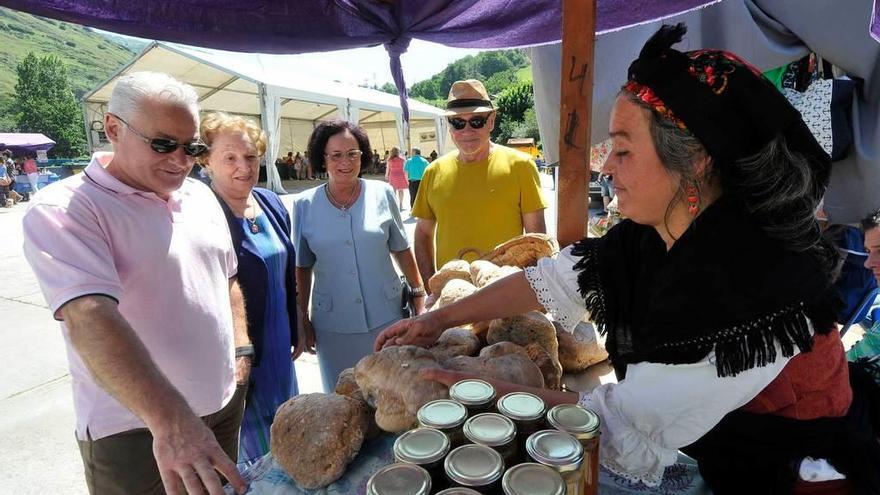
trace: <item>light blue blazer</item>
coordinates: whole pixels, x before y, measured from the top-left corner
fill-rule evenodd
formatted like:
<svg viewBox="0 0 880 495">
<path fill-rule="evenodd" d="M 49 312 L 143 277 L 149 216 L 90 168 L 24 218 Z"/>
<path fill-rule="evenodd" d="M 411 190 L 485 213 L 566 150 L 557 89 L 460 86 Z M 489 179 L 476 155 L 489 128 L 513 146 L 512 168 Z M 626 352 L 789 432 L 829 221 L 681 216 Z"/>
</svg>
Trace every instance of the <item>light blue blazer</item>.
<svg viewBox="0 0 880 495">
<path fill-rule="evenodd" d="M 347 212 L 331 205 L 324 185 L 301 192 L 294 200 L 292 233 L 297 267 L 313 267 L 313 290 L 311 298 L 311 320 L 316 332 L 363 333 L 381 328 L 401 318 L 401 282 L 392 262 L 390 253 L 404 250 L 410 247 L 392 188 L 385 182 L 361 179 L 361 195 Z"/>
</svg>

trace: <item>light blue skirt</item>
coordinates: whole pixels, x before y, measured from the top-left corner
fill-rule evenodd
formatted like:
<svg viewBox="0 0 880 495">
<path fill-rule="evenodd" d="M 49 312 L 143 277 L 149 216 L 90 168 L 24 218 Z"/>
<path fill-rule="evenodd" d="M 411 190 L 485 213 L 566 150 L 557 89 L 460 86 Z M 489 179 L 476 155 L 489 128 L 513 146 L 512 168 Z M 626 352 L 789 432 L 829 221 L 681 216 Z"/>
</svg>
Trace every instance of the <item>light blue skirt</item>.
<svg viewBox="0 0 880 495">
<path fill-rule="evenodd" d="M 339 375 L 344 369 L 353 367 L 362 358 L 372 353 L 376 338 L 385 327 L 394 323 L 393 321 L 372 331 L 364 333 L 344 333 L 316 330 L 316 347 L 318 362 L 322 377 L 323 388 L 325 393 L 333 392 Z"/>
</svg>

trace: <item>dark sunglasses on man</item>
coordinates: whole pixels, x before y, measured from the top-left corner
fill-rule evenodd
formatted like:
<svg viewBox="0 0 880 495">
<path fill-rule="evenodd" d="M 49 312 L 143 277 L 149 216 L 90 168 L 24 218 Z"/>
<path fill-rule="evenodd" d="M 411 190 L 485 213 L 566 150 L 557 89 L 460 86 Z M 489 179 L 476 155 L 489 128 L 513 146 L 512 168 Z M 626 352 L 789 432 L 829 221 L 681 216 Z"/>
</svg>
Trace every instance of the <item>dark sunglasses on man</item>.
<svg viewBox="0 0 880 495">
<path fill-rule="evenodd" d="M 192 157 L 198 157 L 207 152 L 209 148 L 205 143 L 198 141 L 187 143 L 180 143 L 174 139 L 164 138 L 150 138 L 144 135 L 135 129 L 123 119 L 117 115 L 110 114 L 124 124 L 130 130 L 136 135 L 148 143 L 153 151 L 162 154 L 166 154 L 174 152 L 178 147 L 182 147 L 185 154 Z"/>
<path fill-rule="evenodd" d="M 447 119 L 450 125 L 456 130 L 463 130 L 469 123 L 472 129 L 480 129 L 484 127 L 488 119 L 488 115 L 479 115 L 466 119 L 455 117 L 451 117 Z"/>
</svg>

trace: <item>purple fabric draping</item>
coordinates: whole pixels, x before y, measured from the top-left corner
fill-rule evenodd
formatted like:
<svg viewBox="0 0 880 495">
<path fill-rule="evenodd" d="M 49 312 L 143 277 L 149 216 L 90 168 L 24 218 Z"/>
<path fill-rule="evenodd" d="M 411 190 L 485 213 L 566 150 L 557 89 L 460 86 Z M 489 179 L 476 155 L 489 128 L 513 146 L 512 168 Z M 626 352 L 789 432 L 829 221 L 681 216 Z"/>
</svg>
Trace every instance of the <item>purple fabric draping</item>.
<svg viewBox="0 0 880 495">
<path fill-rule="evenodd" d="M 873 38 L 879 42 L 880 42 L 880 2 L 875 0 L 873 7 L 871 23 L 870 31 Z"/>
<path fill-rule="evenodd" d="M 408 121 L 405 82 L 399 59 L 412 38 L 458 47 L 493 49 L 536 45 L 558 41 L 561 36 L 562 0 L 256 0 L 249 2 L 234 0 L 155 0 L 147 2 L 109 2 L 105 0 L 0 0 L 0 5 L 22 11 L 132 36 L 228 50 L 270 53 L 298 53 L 335 50 L 384 44 L 390 56 L 391 73 L 399 92 L 405 117 Z M 720 0 L 597 0 L 597 32 L 614 31 L 710 4 Z"/>
<path fill-rule="evenodd" d="M 56 143 L 41 133 L 0 133 L 0 151 L 7 149 L 18 152 L 25 151 L 30 151 L 34 152 L 38 151 L 51 149 Z"/>
</svg>

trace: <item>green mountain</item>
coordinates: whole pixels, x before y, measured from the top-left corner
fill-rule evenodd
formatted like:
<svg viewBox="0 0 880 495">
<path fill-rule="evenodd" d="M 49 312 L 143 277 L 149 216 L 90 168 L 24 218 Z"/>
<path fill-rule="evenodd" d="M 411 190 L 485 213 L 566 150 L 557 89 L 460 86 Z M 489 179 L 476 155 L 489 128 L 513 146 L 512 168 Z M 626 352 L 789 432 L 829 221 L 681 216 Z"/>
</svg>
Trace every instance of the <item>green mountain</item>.
<svg viewBox="0 0 880 495">
<path fill-rule="evenodd" d="M 477 79 L 482 81 L 490 95 L 494 98 L 498 96 L 505 90 L 520 83 L 532 81 L 530 62 L 522 50 L 516 49 L 489 51 L 467 56 L 451 63 L 439 73 L 426 80 L 415 83 L 409 91 L 410 96 L 433 105 L 443 107 L 452 83 L 457 80 L 470 79 Z"/>
<path fill-rule="evenodd" d="M 17 79 L 16 66 L 30 51 L 39 56 L 50 54 L 59 56 L 66 65 L 74 94 L 78 98 L 96 86 L 129 61 L 135 54 L 134 46 L 128 48 L 87 27 L 40 17 L 0 7 L 0 131 L 11 129 L 12 119 L 8 109 Z"/>
<path fill-rule="evenodd" d="M 442 71 L 428 79 L 414 83 L 408 93 L 411 97 L 440 108 L 445 108 L 448 92 L 454 81 L 466 79 L 477 79 L 483 82 L 497 110 L 496 123 L 491 136 L 494 141 L 503 144 L 511 138 L 532 138 L 540 143 L 540 136 L 534 106 L 531 65 L 523 50 L 512 49 L 482 52 L 464 57 L 449 64 Z M 383 91 L 397 93 L 392 84 L 387 84 L 379 89 Z"/>
</svg>

